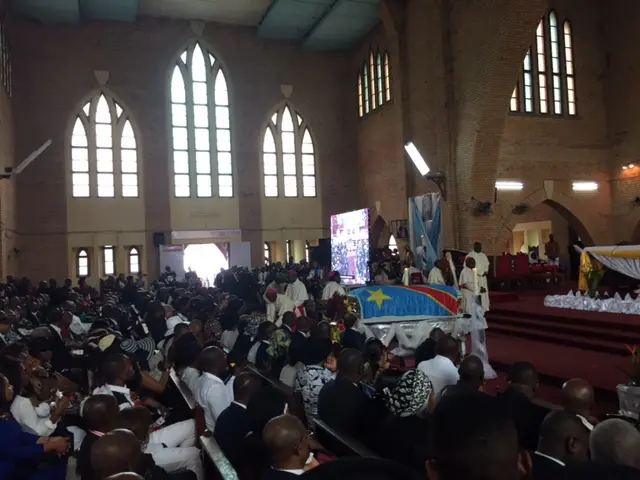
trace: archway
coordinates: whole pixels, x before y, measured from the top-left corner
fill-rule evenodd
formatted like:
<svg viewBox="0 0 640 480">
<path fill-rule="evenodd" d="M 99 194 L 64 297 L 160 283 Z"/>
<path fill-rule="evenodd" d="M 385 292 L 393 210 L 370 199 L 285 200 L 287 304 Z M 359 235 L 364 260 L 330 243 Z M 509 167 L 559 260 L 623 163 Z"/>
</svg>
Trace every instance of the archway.
<svg viewBox="0 0 640 480">
<path fill-rule="evenodd" d="M 185 272 L 194 271 L 201 280 L 204 286 L 213 286 L 215 278 L 222 268 L 227 269 L 229 268 L 228 260 L 216 244 L 211 243 L 209 244 L 192 244 L 185 247 L 183 260 Z"/>
</svg>

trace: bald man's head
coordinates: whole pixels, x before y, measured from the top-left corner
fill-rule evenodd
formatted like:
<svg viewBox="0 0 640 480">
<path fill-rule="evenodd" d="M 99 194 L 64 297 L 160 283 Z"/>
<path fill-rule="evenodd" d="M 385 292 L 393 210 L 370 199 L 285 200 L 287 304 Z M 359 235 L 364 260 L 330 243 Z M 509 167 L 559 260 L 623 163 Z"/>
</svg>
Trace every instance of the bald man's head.
<svg viewBox="0 0 640 480">
<path fill-rule="evenodd" d="M 269 453 L 271 464 L 274 468 L 281 469 L 303 469 L 310 452 L 310 447 L 308 439 L 308 434 L 302 423 L 298 418 L 291 415 L 282 415 L 271 420 L 267 423 L 263 430 L 262 438 Z"/>
<path fill-rule="evenodd" d="M 97 479 L 102 480 L 112 475 L 127 472 L 144 473 L 143 460 L 140 443 L 136 436 L 130 430 L 118 429 L 110 432 L 99 438 L 93 445 L 91 449 L 91 465 Z"/>
<path fill-rule="evenodd" d="M 111 422 L 119 410 L 118 402 L 114 396 L 110 395 L 93 395 L 86 400 L 82 407 L 82 414 L 88 429 L 104 433 L 108 432 L 111 427 Z"/>
<path fill-rule="evenodd" d="M 478 389 L 484 382 L 484 369 L 482 361 L 476 355 L 469 355 L 463 359 L 459 368 L 460 382 L 468 385 L 472 385 Z"/>
<path fill-rule="evenodd" d="M 354 383 L 357 383 L 361 381 L 364 371 L 364 359 L 362 354 L 358 349 L 348 348 L 343 350 L 340 354 L 337 365 L 338 373 L 339 377 L 345 378 Z"/>
<path fill-rule="evenodd" d="M 249 372 L 245 371 L 237 375 L 233 384 L 234 400 L 246 406 L 253 395 L 256 392 L 261 388 L 262 384 L 261 380 L 257 377 Z"/>
<path fill-rule="evenodd" d="M 200 353 L 198 361 L 199 367 L 200 370 L 220 377 L 226 372 L 227 368 L 226 356 L 223 350 L 218 347 L 211 346 L 206 348 Z"/>
<path fill-rule="evenodd" d="M 573 462 L 582 462 L 588 460 L 589 444 L 589 432 L 578 417 L 574 414 L 563 410 L 556 410 L 548 414 L 545 418 L 540 428 L 540 433 L 538 447 L 538 451 L 542 453 L 553 457 L 566 463 Z"/>
<path fill-rule="evenodd" d="M 570 379 L 562 386 L 562 406 L 567 411 L 585 416 L 589 416 L 594 403 L 594 392 L 592 387 L 587 381 L 580 379 Z"/>
</svg>

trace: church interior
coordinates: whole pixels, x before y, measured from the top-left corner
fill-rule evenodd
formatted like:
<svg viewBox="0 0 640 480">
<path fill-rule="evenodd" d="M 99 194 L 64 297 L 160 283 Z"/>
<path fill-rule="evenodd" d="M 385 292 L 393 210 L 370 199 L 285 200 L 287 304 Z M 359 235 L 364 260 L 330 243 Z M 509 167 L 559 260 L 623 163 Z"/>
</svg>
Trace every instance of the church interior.
<svg viewBox="0 0 640 480">
<path fill-rule="evenodd" d="M 1 272 L 38 278 L 87 276 L 93 283 L 108 271 L 105 254 L 121 272 L 137 261 L 142 271 L 156 277 L 160 267 L 154 234 L 163 233 L 166 243 L 250 242 L 250 261 L 258 266 L 268 250 L 271 260 L 299 259 L 327 233 L 330 214 L 368 207 L 386 222 L 407 218 L 407 198 L 440 188 L 417 171 L 402 147 L 412 141 L 433 171 L 443 173 L 445 198 L 444 245 L 465 250 L 479 240 L 491 254 L 517 250 L 517 225 L 547 221 L 564 249 L 576 234 L 587 245 L 640 241 L 640 161 L 636 156 L 635 81 L 639 68 L 634 51 L 635 3 L 565 0 L 449 2 L 413 0 L 284 1 L 123 1 L 57 0 L 46 3 L 19 0 L 5 2 L 3 22 L 3 89 L 0 99 L 3 168 L 14 167 L 49 139 L 52 144 L 23 172 L 1 182 Z M 377 232 L 376 244 L 388 245 L 389 228 Z M 491 202 L 490 214 L 476 215 L 477 204 Z"/>
</svg>

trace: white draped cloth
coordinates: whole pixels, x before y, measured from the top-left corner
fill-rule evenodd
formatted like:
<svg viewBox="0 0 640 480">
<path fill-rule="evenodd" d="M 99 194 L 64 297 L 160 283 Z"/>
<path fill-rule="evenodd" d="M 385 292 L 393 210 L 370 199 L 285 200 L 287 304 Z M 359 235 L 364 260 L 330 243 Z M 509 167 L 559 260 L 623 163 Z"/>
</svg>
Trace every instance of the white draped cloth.
<svg viewBox="0 0 640 480">
<path fill-rule="evenodd" d="M 471 344 L 471 354 L 477 356 L 483 363 L 485 379 L 493 379 L 497 377 L 495 370 L 491 366 L 488 359 L 485 330 L 487 325 L 483 310 L 479 304 L 475 303 L 472 309 L 472 315 L 469 321 Z"/>
<path fill-rule="evenodd" d="M 472 258 L 475 260 L 478 279 L 478 288 L 484 288 L 485 292 L 480 294 L 482 307 L 484 312 L 488 312 L 490 308 L 487 277 L 490 266 L 490 263 L 487 256 L 482 252 L 478 252 L 472 251 L 466 255 Z"/>
<path fill-rule="evenodd" d="M 575 294 L 571 291 L 565 295 L 549 295 L 544 298 L 544 305 L 548 307 L 563 308 L 587 311 L 603 312 L 640 315 L 640 294 L 635 299 L 629 293 L 623 298 L 616 292 L 614 296 L 594 299 L 586 295 L 582 295 L 579 290 Z"/>
<path fill-rule="evenodd" d="M 306 288 L 302 281 L 297 279 L 292 283 L 290 283 L 287 287 L 285 291 L 285 295 L 289 297 L 293 302 L 296 307 L 303 306 L 304 302 L 309 301 L 309 296 Z"/>
<path fill-rule="evenodd" d="M 602 247 L 596 246 L 583 249 L 609 269 L 619 272 L 636 279 L 640 279 L 640 245 L 626 245 L 622 246 L 606 246 Z"/>
</svg>

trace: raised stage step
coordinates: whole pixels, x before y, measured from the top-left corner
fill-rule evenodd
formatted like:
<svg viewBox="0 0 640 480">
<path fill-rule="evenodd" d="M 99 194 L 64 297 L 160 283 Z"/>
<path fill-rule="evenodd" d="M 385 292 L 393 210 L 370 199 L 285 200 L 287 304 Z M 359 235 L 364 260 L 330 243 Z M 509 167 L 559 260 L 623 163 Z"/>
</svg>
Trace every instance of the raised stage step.
<svg viewBox="0 0 640 480">
<path fill-rule="evenodd" d="M 558 387 L 571 378 L 582 378 L 590 382 L 596 390 L 596 395 L 599 401 L 610 402 L 616 402 L 616 384 L 625 383 L 627 379 L 624 370 L 629 367 L 629 360 L 620 355 L 601 352 L 541 341 L 507 335 L 496 331 L 490 327 L 487 331 L 487 345 L 490 362 L 496 370 L 506 372 L 515 361 L 529 361 L 537 368 L 544 383 Z"/>
</svg>

